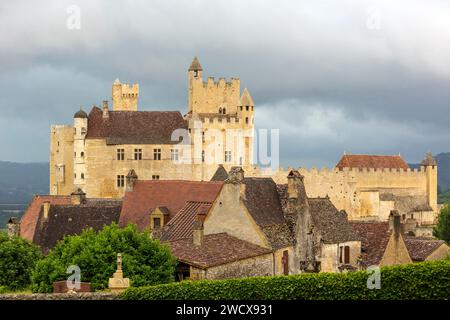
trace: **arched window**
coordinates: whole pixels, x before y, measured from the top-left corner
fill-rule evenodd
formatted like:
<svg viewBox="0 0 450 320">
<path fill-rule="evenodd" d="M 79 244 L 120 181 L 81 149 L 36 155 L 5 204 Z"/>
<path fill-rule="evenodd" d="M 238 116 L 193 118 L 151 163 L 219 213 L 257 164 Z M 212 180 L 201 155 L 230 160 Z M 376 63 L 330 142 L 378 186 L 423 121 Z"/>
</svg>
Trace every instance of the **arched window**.
<svg viewBox="0 0 450 320">
<path fill-rule="evenodd" d="M 222 112 L 223 110 L 223 114 L 226 114 L 226 108 L 223 108 Z"/>
<path fill-rule="evenodd" d="M 220 106 L 219 110 L 219 114 L 222 114 L 222 108 Z"/>
</svg>

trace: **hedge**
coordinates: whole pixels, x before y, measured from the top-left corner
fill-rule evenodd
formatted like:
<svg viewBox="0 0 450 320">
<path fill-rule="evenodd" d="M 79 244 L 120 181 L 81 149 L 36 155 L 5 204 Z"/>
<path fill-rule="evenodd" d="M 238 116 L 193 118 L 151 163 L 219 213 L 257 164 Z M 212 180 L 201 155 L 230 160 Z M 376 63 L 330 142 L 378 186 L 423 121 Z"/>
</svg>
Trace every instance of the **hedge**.
<svg viewBox="0 0 450 320">
<path fill-rule="evenodd" d="M 444 260 L 381 268 L 381 289 L 367 289 L 369 273 L 365 271 L 342 273 L 301 274 L 288 276 L 258 277 L 224 280 L 212 280 L 190 281 L 153 286 L 131 288 L 122 293 L 119 297 L 126 300 L 277 300 L 357 300 L 380 299 L 384 300 L 407 299 L 450 299 L 450 260 Z"/>
</svg>

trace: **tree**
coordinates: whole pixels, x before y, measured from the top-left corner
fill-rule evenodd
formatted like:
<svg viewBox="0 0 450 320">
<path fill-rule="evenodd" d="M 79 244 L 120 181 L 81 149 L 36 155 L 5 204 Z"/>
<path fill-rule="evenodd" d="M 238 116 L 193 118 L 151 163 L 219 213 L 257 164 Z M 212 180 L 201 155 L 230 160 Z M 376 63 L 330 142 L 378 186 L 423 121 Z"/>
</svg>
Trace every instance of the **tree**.
<svg viewBox="0 0 450 320">
<path fill-rule="evenodd" d="M 443 206 L 439 214 L 438 218 L 438 222 L 436 226 L 433 231 L 433 235 L 438 238 L 444 240 L 448 243 L 450 243 L 450 203 L 447 203 L 447 204 Z"/>
<path fill-rule="evenodd" d="M 31 283 L 31 274 L 38 260 L 42 258 L 41 252 L 37 246 L 21 238 L 16 236 L 9 238 L 7 234 L 3 232 L 0 232 L 0 287 L 4 287 L 10 290 L 17 290 L 27 288 Z"/>
<path fill-rule="evenodd" d="M 56 245 L 50 252 L 48 256 L 37 264 L 32 275 L 32 292 L 52 292 L 52 282 L 69 279 L 67 278 L 72 275 L 67 273 L 67 268 L 73 265 L 78 266 L 81 272 L 81 281 L 90 282 L 93 290 L 99 290 L 107 288 L 109 279 L 116 270 L 117 253 L 122 253 L 124 276 L 130 278 L 131 285 L 136 286 L 151 285 L 172 282 L 174 279 L 176 260 L 172 255 L 168 247 L 151 238 L 148 232 L 138 232 L 137 227 L 129 224 L 126 228 L 119 228 L 115 223 L 110 226 L 106 226 L 103 230 L 96 233 L 93 229 L 85 229 L 80 236 L 67 236 Z"/>
</svg>

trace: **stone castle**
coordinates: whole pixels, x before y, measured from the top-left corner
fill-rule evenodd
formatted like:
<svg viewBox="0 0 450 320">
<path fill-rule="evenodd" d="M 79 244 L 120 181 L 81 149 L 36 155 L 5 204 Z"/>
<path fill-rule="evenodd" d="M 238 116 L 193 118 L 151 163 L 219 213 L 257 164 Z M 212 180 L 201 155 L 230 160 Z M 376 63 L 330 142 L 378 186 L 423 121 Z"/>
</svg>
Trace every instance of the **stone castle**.
<svg viewBox="0 0 450 320">
<path fill-rule="evenodd" d="M 108 101 L 104 101 L 101 108 L 94 106 L 88 114 L 82 110 L 75 113 L 72 125 L 55 125 L 51 127 L 50 166 L 50 191 L 52 195 L 68 195 L 80 187 L 90 198 L 122 198 L 129 182 L 139 176 L 139 180 L 180 180 L 209 181 L 220 163 L 227 172 L 234 166 L 241 166 L 249 177 L 272 177 L 277 184 L 284 184 L 291 169 L 265 170 L 253 165 L 254 102 L 248 90 L 241 91 L 239 78 L 233 78 L 228 83 L 223 77 L 216 81 L 211 77 L 204 81 L 203 68 L 195 57 L 188 70 L 188 111 L 183 117 L 180 112 L 166 111 L 138 111 L 139 85 L 122 84 L 117 78 L 112 87 L 112 110 L 108 105 Z M 304 180 L 308 197 L 328 197 L 339 210 L 345 210 L 351 220 L 374 220 L 387 221 L 390 211 L 397 210 L 402 216 L 402 220 L 414 219 L 420 225 L 425 227 L 423 234 L 431 232 L 427 226 L 434 224 L 437 209 L 437 163 L 430 154 L 425 158 L 420 169 L 412 169 L 398 156 L 344 155 L 334 169 L 298 169 Z"/>
</svg>

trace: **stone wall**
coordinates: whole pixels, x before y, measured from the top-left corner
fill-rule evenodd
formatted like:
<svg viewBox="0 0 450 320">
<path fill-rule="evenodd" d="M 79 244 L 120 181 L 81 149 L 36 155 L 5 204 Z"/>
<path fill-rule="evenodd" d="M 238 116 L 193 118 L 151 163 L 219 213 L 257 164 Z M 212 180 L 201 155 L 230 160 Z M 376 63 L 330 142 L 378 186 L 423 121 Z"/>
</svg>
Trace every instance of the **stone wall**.
<svg viewBox="0 0 450 320">
<path fill-rule="evenodd" d="M 273 270 L 273 257 L 271 253 L 264 255 L 223 265 L 214 267 L 208 269 L 206 273 L 206 279 L 223 279 L 238 278 L 258 276 L 270 276 L 274 275 Z"/>
<path fill-rule="evenodd" d="M 96 292 L 94 293 L 88 293 L 66 294 L 0 294 L 0 300 L 117 300 L 118 298 L 117 294 L 109 293 Z"/>
</svg>

